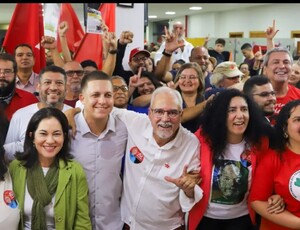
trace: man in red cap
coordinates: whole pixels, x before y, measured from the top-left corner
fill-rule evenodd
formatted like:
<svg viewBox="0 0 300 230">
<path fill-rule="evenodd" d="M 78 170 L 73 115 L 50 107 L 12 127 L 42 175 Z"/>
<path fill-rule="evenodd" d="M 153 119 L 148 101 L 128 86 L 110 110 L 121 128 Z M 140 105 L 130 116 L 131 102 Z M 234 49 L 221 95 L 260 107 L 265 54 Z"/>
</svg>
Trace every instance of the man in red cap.
<svg viewBox="0 0 300 230">
<path fill-rule="evenodd" d="M 124 54 L 127 46 L 127 44 L 132 43 L 133 33 L 129 31 L 123 31 L 120 37 L 120 39 L 118 39 L 117 52 L 116 63 L 113 75 L 118 75 L 122 77 L 123 77 L 127 84 L 129 84 L 129 78 L 135 74 L 137 74 L 140 67 L 144 68 L 144 70 L 149 71 L 148 66 L 149 64 L 150 52 L 142 48 L 137 47 L 137 48 L 132 49 L 129 56 L 129 60 L 128 64 L 131 70 L 124 70 L 123 63 Z"/>
</svg>

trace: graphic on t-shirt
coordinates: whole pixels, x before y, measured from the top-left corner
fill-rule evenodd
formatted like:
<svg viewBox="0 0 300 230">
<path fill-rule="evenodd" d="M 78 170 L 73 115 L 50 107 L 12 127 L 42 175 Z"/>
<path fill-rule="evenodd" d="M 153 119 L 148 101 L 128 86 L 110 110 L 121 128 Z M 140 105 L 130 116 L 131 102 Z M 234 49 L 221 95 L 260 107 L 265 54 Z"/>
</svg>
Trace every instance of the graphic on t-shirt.
<svg viewBox="0 0 300 230">
<path fill-rule="evenodd" d="M 291 177 L 289 181 L 289 189 L 291 194 L 296 200 L 300 201 L 300 170 L 298 171 L 296 171 Z"/>
<path fill-rule="evenodd" d="M 131 148 L 130 151 L 130 159 L 133 163 L 137 163 L 137 164 L 142 162 L 144 158 L 144 156 L 140 150 L 135 146 Z"/>
<path fill-rule="evenodd" d="M 237 161 L 229 160 L 220 160 L 214 165 L 213 178 L 212 191 L 211 202 L 221 204 L 231 205 L 240 203 L 244 198 L 245 194 L 248 189 L 248 176 L 249 172 L 247 167 L 244 167 L 242 163 Z"/>
<path fill-rule="evenodd" d="M 13 192 L 12 190 L 5 190 L 3 194 L 3 197 L 5 204 L 12 208 L 17 208 L 18 206 L 18 205 Z"/>
</svg>

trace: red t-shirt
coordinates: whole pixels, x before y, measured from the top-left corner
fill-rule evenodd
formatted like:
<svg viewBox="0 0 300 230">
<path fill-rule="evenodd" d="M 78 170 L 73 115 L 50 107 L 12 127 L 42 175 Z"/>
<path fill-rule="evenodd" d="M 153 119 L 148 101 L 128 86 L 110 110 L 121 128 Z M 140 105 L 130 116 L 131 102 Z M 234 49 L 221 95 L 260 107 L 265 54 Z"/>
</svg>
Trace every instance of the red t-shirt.
<svg viewBox="0 0 300 230">
<path fill-rule="evenodd" d="M 273 125 L 275 124 L 275 120 L 280 111 L 284 105 L 288 103 L 288 102 L 293 100 L 300 99 L 300 89 L 299 89 L 294 86 L 289 84 L 288 87 L 288 91 L 286 95 L 287 96 L 281 97 L 276 97 L 275 111 L 273 115 L 269 117 L 271 124 Z"/>
<path fill-rule="evenodd" d="M 10 120 L 15 111 L 28 105 L 39 102 L 39 101 L 36 96 L 31 93 L 21 89 L 16 88 L 15 91 L 15 93 L 12 99 L 9 104 L 5 107 L 5 113 L 9 121 Z"/>
<path fill-rule="evenodd" d="M 257 166 L 250 193 L 249 198 L 250 201 L 260 200 L 265 202 L 271 195 L 276 194 L 280 195 L 284 200 L 287 210 L 298 217 L 300 217 L 300 211 L 299 207 L 300 203 L 300 155 L 293 152 L 287 148 L 285 152 L 282 155 L 282 161 L 279 155 L 275 151 L 270 149 L 264 153 Z M 286 230 L 290 228 L 280 226 L 263 218 L 262 217 L 261 228 L 259 229 L 270 230 Z"/>
</svg>

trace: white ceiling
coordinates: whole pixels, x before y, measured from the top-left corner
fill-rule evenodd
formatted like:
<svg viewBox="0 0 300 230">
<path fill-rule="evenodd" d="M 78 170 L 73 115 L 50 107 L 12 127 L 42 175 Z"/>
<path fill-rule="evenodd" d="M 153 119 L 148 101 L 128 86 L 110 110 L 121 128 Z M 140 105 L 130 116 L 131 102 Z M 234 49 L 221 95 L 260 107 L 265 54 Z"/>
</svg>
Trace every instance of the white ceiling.
<svg viewBox="0 0 300 230">
<path fill-rule="evenodd" d="M 156 15 L 159 17 L 155 19 L 149 19 L 150 22 L 173 19 L 175 18 L 182 17 L 186 15 L 198 14 L 212 12 L 216 12 L 232 10 L 237 10 L 245 8 L 258 6 L 263 5 L 268 5 L 264 3 L 262 4 L 255 4 L 235 3 L 237 4 L 229 3 L 187 3 L 174 3 L 170 4 L 162 3 L 148 3 L 148 15 Z M 9 23 L 15 7 L 16 3 L 0 3 L 0 24 Z M 74 9 L 78 14 L 78 18 L 83 17 L 83 3 L 72 3 Z M 201 6 L 203 10 L 197 11 L 192 11 L 188 8 L 192 6 Z M 173 11 L 177 13 L 174 15 L 166 15 L 165 12 L 167 11 Z"/>
<path fill-rule="evenodd" d="M 172 19 L 185 16 L 185 15 L 189 15 L 205 13 L 212 12 L 217 12 L 233 10 L 237 10 L 246 8 L 259 6 L 264 5 L 268 5 L 264 3 L 262 4 L 255 4 L 235 3 L 237 4 L 229 3 L 177 3 L 168 4 L 164 3 L 148 3 L 148 15 L 156 15 L 159 17 L 155 19 L 149 19 L 150 22 L 154 22 L 156 21 Z M 188 10 L 192 6 L 201 6 L 202 10 L 198 11 Z M 174 15 L 166 15 L 165 12 L 168 11 L 173 11 L 177 13 Z"/>
</svg>

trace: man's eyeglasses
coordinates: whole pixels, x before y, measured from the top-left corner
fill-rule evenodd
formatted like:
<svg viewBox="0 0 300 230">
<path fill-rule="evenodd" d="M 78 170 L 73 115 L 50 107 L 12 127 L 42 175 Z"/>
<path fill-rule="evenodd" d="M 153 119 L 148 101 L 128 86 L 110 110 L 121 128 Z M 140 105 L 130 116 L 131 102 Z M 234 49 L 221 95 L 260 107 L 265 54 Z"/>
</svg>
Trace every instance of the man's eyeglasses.
<svg viewBox="0 0 300 230">
<path fill-rule="evenodd" d="M 73 70 L 75 71 L 72 70 L 70 71 L 66 71 L 66 75 L 69 77 L 73 77 L 76 72 L 76 75 L 80 77 L 83 76 L 84 72 L 83 70 Z"/>
<path fill-rule="evenodd" d="M 131 59 L 135 62 L 145 61 L 144 62 L 149 58 L 145 57 L 141 57 L 137 58 L 139 57 L 135 57 Z"/>
<path fill-rule="evenodd" d="M 0 69 L 0 76 L 1 74 L 5 76 L 6 76 L 14 72 L 12 69 Z"/>
<path fill-rule="evenodd" d="M 155 109 L 151 109 L 152 112 L 156 118 L 160 118 L 164 116 L 165 113 L 167 113 L 167 115 L 171 118 L 176 118 L 183 112 L 180 110 L 175 110 L 177 109 L 171 110 Z"/>
<path fill-rule="evenodd" d="M 257 95 L 261 97 L 269 97 L 271 94 L 271 96 L 275 96 L 276 94 L 276 92 L 274 91 L 269 91 L 271 92 L 263 91 L 265 92 L 258 93 L 254 93 L 251 95 Z"/>
<path fill-rule="evenodd" d="M 122 92 L 127 92 L 128 91 L 128 87 L 126 86 L 113 86 L 113 91 L 116 92 L 117 92 L 120 88 Z"/>
</svg>

